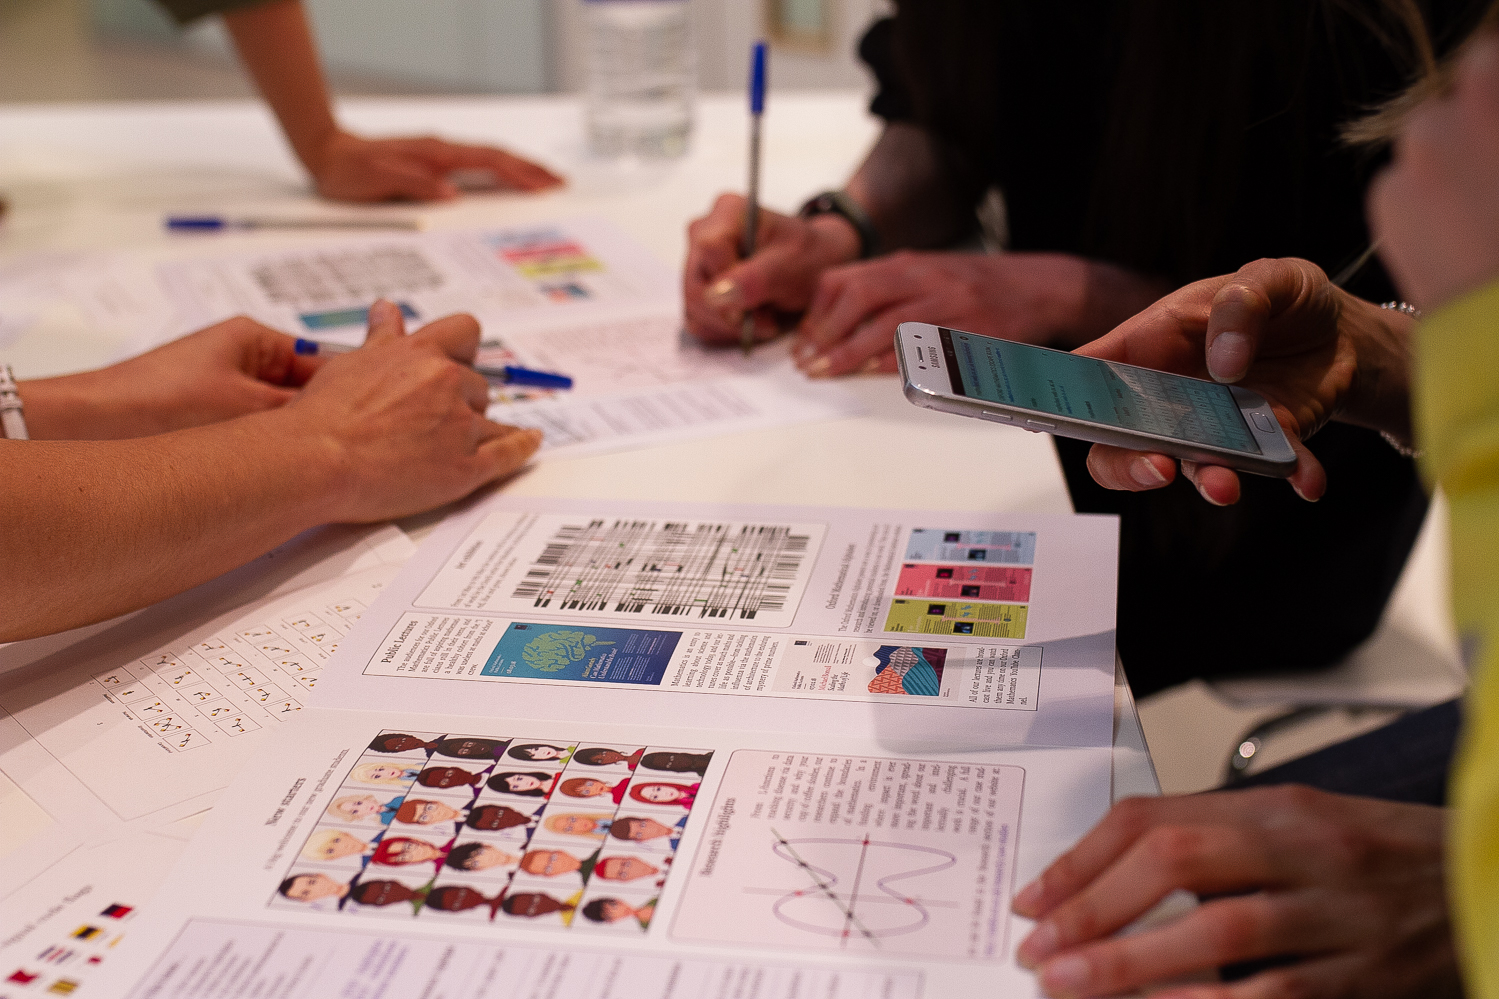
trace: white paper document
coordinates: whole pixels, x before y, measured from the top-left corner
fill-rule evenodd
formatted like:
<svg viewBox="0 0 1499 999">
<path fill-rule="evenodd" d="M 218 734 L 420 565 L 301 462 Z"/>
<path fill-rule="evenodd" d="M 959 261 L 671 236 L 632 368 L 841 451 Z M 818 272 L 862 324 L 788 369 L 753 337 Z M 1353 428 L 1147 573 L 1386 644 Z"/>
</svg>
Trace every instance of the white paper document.
<svg viewBox="0 0 1499 999">
<path fill-rule="evenodd" d="M 683 995 L 940 997 L 964 993 L 1035 995 L 1034 981 L 1011 960 L 1023 923 L 1008 912 L 1013 892 L 1107 808 L 1108 748 L 892 753 L 863 737 L 650 727 L 575 718 L 551 720 L 310 709 L 228 791 L 117 957 L 115 994 L 161 997 L 255 994 L 271 986 L 290 999 L 338 995 L 441 995 L 526 999 L 536 994 L 659 999 Z"/>
<path fill-rule="evenodd" d="M 118 956 L 119 990 L 141 997 L 218 995 L 219 982 L 296 997 L 385 993 L 510 997 L 861 996 L 1035 995 L 1035 981 L 1012 960 L 1024 923 L 1009 912 L 1014 893 L 1108 810 L 1111 771 L 1115 519 L 514 499 L 491 496 L 448 518 L 342 640 L 306 708 L 267 741 L 220 802 Z"/>
<path fill-rule="evenodd" d="M 498 497 L 448 519 L 420 550 L 323 676 L 318 704 L 337 707 L 480 711 L 540 717 L 624 717 L 655 724 L 693 723 L 786 731 L 864 731 L 882 740 L 979 746 L 1109 746 L 1112 738 L 1116 524 L 1114 518 L 512 499 Z"/>
<path fill-rule="evenodd" d="M 490 418 L 546 431 L 544 447 L 570 453 L 587 453 L 848 415 L 857 410 L 851 396 L 837 386 L 812 384 L 791 369 L 784 344 L 764 348 L 748 360 L 733 349 L 708 349 L 682 336 L 680 280 L 625 234 L 601 220 L 583 219 L 512 229 L 386 235 L 164 264 L 160 280 L 191 329 L 241 313 L 300 336 L 342 344 L 363 342 L 369 304 L 380 296 L 398 303 L 412 328 L 457 311 L 479 318 L 485 334 L 479 361 L 498 366 L 510 364 L 569 375 L 575 388 L 559 392 L 522 387 L 497 389 Z"/>
</svg>

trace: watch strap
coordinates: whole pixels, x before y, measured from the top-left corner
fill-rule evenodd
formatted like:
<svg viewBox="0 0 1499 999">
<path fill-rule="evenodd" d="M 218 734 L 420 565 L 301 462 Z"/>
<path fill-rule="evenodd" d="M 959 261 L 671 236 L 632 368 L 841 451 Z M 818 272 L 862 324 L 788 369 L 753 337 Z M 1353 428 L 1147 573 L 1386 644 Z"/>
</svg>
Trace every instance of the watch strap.
<svg viewBox="0 0 1499 999">
<path fill-rule="evenodd" d="M 820 193 L 805 203 L 798 214 L 801 218 L 808 219 L 824 214 L 836 214 L 847 220 L 854 228 L 858 236 L 860 245 L 860 259 L 868 259 L 880 253 L 880 239 L 872 220 L 862 206 L 845 191 L 837 190 Z"/>
</svg>

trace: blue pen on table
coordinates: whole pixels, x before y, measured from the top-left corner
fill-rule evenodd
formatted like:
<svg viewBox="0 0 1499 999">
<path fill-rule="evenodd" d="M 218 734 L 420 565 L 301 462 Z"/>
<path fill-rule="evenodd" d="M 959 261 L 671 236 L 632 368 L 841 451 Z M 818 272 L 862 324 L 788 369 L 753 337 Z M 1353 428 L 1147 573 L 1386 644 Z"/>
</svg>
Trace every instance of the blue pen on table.
<svg viewBox="0 0 1499 999">
<path fill-rule="evenodd" d="M 556 373 L 539 371 L 512 365 L 498 366 L 475 364 L 472 369 L 486 377 L 507 384 L 560 390 L 573 388 L 572 377 Z M 322 342 L 299 337 L 295 342 L 295 353 L 303 355 L 336 354 L 347 353 L 359 348 L 350 345 Z"/>
<path fill-rule="evenodd" d="M 749 94 L 750 106 L 749 166 L 744 238 L 742 258 L 747 259 L 754 254 L 757 242 L 761 156 L 761 130 L 766 82 L 767 44 L 763 40 L 755 43 L 752 51 Z M 753 310 L 746 310 L 742 321 L 741 346 L 746 357 L 752 352 L 755 342 L 755 316 Z"/>
<path fill-rule="evenodd" d="M 228 230 L 307 229 L 342 229 L 420 231 L 425 228 L 425 222 L 419 218 L 309 217 L 242 217 L 234 218 L 216 215 L 183 215 L 166 217 L 164 223 L 166 230 L 178 232 L 216 232 Z"/>
</svg>

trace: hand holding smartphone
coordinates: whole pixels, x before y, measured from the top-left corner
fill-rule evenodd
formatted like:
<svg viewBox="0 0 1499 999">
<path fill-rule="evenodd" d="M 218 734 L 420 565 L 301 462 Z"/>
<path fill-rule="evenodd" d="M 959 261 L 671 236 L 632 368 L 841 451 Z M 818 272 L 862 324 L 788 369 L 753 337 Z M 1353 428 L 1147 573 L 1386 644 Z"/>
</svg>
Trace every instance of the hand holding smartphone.
<svg viewBox="0 0 1499 999">
<path fill-rule="evenodd" d="M 1268 476 L 1287 477 L 1297 469 L 1297 457 L 1265 398 L 1243 388 L 910 321 L 897 329 L 896 350 L 906 396 L 912 403 L 927 408 L 1128 449 L 1157 452 L 1196 462 L 1219 465 Z"/>
</svg>

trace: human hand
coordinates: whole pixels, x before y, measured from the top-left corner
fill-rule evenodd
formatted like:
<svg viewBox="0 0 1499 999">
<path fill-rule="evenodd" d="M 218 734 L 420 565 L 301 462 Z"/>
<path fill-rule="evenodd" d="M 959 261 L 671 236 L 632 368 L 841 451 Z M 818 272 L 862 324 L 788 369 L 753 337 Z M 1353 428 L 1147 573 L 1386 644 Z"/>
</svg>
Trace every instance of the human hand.
<svg viewBox="0 0 1499 999">
<path fill-rule="evenodd" d="M 1267 399 L 1298 457 L 1297 468 L 1287 481 L 1304 499 L 1315 501 L 1326 491 L 1326 471 L 1302 442 L 1334 417 L 1404 436 L 1409 434 L 1407 317 L 1363 301 L 1333 286 L 1319 267 L 1300 259 L 1255 260 L 1235 274 L 1202 280 L 1173 293 L 1076 353 L 1124 363 L 1244 386 Z M 1094 444 L 1087 463 L 1094 479 L 1107 488 L 1136 491 L 1165 487 L 1175 476 L 1176 460 L 1159 454 Z M 1241 489 L 1237 474 L 1227 467 L 1182 461 L 1182 470 L 1206 499 L 1217 506 L 1237 502 Z"/>
<path fill-rule="evenodd" d="M 1020 342 L 1080 344 L 1104 332 L 1159 297 L 1166 290 L 1159 282 L 1115 266 L 1064 254 L 1035 253 L 901 252 L 877 259 L 834 268 L 823 274 L 810 307 L 801 322 L 793 355 L 799 367 L 812 377 L 831 377 L 855 372 L 896 371 L 893 337 L 900 322 L 919 321 Z"/>
<path fill-rule="evenodd" d="M 708 215 L 689 224 L 689 246 L 683 281 L 686 327 L 692 334 L 709 343 L 738 343 L 745 309 L 756 310 L 756 339 L 771 339 L 780 332 L 776 314 L 800 313 L 810 302 L 820 274 L 829 267 L 858 258 L 860 238 L 851 225 L 839 216 L 829 214 L 807 219 L 785 215 L 762 208 L 758 224 L 756 253 L 749 261 L 742 258 L 746 201 L 740 195 L 726 194 L 719 197 Z"/>
<path fill-rule="evenodd" d="M 306 159 L 321 195 L 332 200 L 362 202 L 393 200 L 446 200 L 457 196 L 460 189 L 448 178 L 455 170 L 492 172 L 497 185 L 525 192 L 536 192 L 564 184 L 564 180 L 542 166 L 493 147 L 455 144 L 435 137 L 412 138 L 368 139 L 335 129 L 315 152 L 308 152 Z"/>
<path fill-rule="evenodd" d="M 1022 342 L 1041 343 L 1073 325 L 1079 311 L 1087 265 L 1082 259 L 1060 254 L 999 254 L 901 251 L 879 258 L 833 268 L 822 275 L 810 306 L 800 324 L 794 353 L 798 366 L 812 377 L 833 377 L 859 371 L 895 371 L 894 336 L 900 322 L 919 321 Z"/>
<path fill-rule="evenodd" d="M 1448 918 L 1443 879 L 1443 810 L 1332 794 L 1303 787 L 1289 786 L 1188 796 L 1126 800 L 1014 899 L 1014 911 L 1039 922 L 1017 950 L 1017 961 L 1035 970 L 1046 995 L 1057 997 L 1111 996 L 1236 963 L 1274 958 L 1300 958 L 1232 983 L 1182 986 L 1151 994 L 1157 999 L 1216 999 L 1453 997 L 1462 995 Z M 1122 938 L 1108 939 L 1179 888 L 1204 896 L 1204 904 L 1175 922 Z"/>
<path fill-rule="evenodd" d="M 105 369 L 22 383 L 22 393 L 33 438 L 104 440 L 134 438 L 208 424 L 281 406 L 290 399 L 320 365 L 320 359 L 296 354 L 294 338 L 242 316 L 226 320 Z"/>
<path fill-rule="evenodd" d="M 330 488 L 323 519 L 338 522 L 367 522 L 398 517 L 434 508 L 517 471 L 541 445 L 542 432 L 497 424 L 484 418 L 488 403 L 488 382 L 471 368 L 481 330 L 472 316 L 456 315 L 440 319 L 406 337 L 400 309 L 388 301 L 378 301 L 370 309 L 370 329 L 364 348 L 330 358 L 296 399 L 274 414 L 289 439 L 316 442 L 316 461 L 325 461 L 330 471 Z"/>
<path fill-rule="evenodd" d="M 1451 93 L 1422 103 L 1408 118 L 1395 145 L 1393 163 L 1372 184 L 1367 209 L 1381 255 L 1408 301 L 1423 309 L 1433 309 L 1499 276 L 1499 35 L 1492 33 L 1473 42 L 1460 62 Z"/>
</svg>

